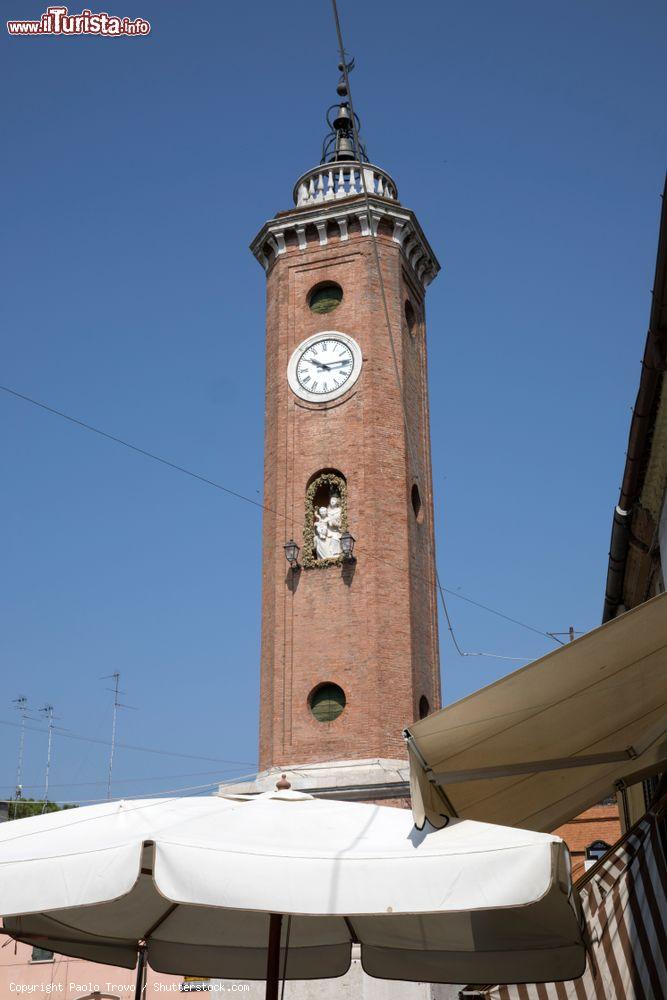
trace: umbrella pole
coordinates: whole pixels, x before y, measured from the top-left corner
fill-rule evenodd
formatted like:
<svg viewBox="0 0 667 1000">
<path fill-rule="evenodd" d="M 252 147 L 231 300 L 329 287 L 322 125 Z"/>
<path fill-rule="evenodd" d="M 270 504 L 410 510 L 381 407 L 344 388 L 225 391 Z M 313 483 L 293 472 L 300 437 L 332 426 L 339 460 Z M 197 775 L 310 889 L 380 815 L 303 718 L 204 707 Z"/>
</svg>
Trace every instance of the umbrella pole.
<svg viewBox="0 0 667 1000">
<path fill-rule="evenodd" d="M 137 974 L 135 989 L 135 1000 L 140 1000 L 144 994 L 144 983 L 146 964 L 146 948 L 141 946 L 138 953 Z"/>
<path fill-rule="evenodd" d="M 266 984 L 266 1000 L 278 1000 L 280 957 L 280 946 L 282 922 L 282 914 L 270 914 L 267 961 Z"/>
</svg>

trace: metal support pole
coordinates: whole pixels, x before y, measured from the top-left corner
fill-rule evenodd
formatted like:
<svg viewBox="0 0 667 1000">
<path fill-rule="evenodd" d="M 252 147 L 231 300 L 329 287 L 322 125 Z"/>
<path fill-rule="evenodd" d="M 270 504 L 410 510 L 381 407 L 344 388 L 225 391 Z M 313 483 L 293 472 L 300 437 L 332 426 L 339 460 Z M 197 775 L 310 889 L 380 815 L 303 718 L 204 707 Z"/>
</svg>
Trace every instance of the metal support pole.
<svg viewBox="0 0 667 1000">
<path fill-rule="evenodd" d="M 52 757 L 52 741 L 54 725 L 54 709 L 52 705 L 47 704 L 39 711 L 46 716 L 48 723 L 48 731 L 47 754 L 45 773 L 45 784 L 42 814 L 47 811 L 50 773 Z"/>
<path fill-rule="evenodd" d="M 135 1000 L 140 1000 L 144 995 L 145 988 L 146 958 L 146 948 L 142 945 L 139 949 L 138 954 L 137 973 L 135 989 Z"/>
<path fill-rule="evenodd" d="M 107 800 L 111 799 L 112 776 L 116 741 L 117 711 L 120 706 L 119 699 L 119 683 L 120 673 L 116 672 L 111 675 L 115 682 L 114 693 L 114 699 L 112 719 L 112 727 L 111 744 L 108 769 L 107 794 Z"/>
<path fill-rule="evenodd" d="M 622 834 L 625 834 L 631 827 L 629 806 L 627 794 L 627 787 L 621 778 L 615 784 L 617 792 L 617 803 L 619 807 L 619 815 Z"/>
<path fill-rule="evenodd" d="M 278 996 L 280 972 L 280 949 L 282 922 L 283 918 L 281 914 L 270 914 L 267 961 L 266 984 L 265 1000 L 278 1000 Z"/>
</svg>

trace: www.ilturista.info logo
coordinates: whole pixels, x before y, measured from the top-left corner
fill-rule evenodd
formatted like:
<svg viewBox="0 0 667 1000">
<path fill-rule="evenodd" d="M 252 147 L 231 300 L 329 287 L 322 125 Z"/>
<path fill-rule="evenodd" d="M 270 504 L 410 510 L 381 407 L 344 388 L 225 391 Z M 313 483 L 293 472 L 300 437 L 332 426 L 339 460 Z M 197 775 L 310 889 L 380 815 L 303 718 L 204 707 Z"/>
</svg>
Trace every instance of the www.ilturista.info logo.
<svg viewBox="0 0 667 1000">
<path fill-rule="evenodd" d="M 49 6 L 38 21 L 26 20 L 15 20 L 7 21 L 7 29 L 10 35 L 25 36 L 52 35 L 70 35 L 85 34 L 112 37 L 144 36 L 150 33 L 151 27 L 149 22 L 141 18 L 133 19 L 111 15 L 105 12 L 95 13 L 88 9 L 84 9 L 78 14 L 70 14 L 66 6 Z"/>
</svg>

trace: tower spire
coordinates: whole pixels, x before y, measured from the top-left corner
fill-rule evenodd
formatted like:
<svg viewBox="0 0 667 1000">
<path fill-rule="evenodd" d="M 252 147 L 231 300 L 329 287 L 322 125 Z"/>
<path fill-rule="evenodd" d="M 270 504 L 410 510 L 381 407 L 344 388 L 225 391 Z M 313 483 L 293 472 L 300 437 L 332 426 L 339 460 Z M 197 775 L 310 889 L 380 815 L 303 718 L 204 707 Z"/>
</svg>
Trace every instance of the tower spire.
<svg viewBox="0 0 667 1000">
<path fill-rule="evenodd" d="M 351 108 L 348 99 L 348 92 L 345 76 L 345 69 L 348 75 L 354 68 L 354 58 L 344 66 L 341 62 L 337 65 L 341 75 L 336 89 L 340 100 L 328 108 L 326 115 L 326 119 L 329 129 L 323 144 L 321 163 L 332 162 L 343 162 L 347 161 L 356 162 L 369 161 L 365 148 L 360 141 L 357 149 Z M 360 120 L 355 114 L 357 127 L 357 137 L 360 129 Z"/>
</svg>

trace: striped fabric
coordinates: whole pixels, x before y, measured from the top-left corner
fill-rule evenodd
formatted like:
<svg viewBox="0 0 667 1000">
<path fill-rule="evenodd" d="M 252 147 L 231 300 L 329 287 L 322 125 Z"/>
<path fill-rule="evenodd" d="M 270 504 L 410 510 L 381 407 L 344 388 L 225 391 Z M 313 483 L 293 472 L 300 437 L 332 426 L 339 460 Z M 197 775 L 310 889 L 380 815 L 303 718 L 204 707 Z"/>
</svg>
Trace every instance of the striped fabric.
<svg viewBox="0 0 667 1000">
<path fill-rule="evenodd" d="M 667 989 L 667 869 L 660 841 L 657 819 L 648 814 L 629 831 L 607 855 L 576 884 L 575 891 L 579 892 L 589 945 L 586 973 L 578 980 L 558 983 L 481 987 L 468 987 L 459 996 L 489 1000 L 666 1000 Z"/>
</svg>

